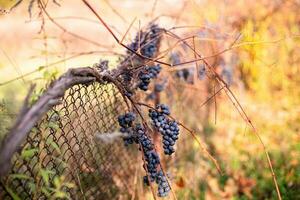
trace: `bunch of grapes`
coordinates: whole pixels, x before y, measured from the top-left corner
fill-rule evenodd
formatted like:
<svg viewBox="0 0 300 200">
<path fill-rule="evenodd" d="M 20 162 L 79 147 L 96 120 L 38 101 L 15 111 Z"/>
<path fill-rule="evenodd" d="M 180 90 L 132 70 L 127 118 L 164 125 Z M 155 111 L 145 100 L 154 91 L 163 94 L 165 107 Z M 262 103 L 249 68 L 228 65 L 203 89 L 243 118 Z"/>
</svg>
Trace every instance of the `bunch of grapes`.
<svg viewBox="0 0 300 200">
<path fill-rule="evenodd" d="M 157 174 L 156 178 L 156 182 L 158 185 L 158 196 L 161 197 L 166 197 L 171 189 L 168 183 L 167 178 L 162 171 L 159 171 Z"/>
<path fill-rule="evenodd" d="M 196 73 L 199 79 L 202 80 L 205 78 L 206 73 L 206 69 L 204 64 L 202 64 L 197 68 L 199 68 L 198 71 L 194 71 L 196 70 L 192 67 L 187 68 L 179 70 L 177 70 L 175 74 L 177 78 L 191 84 L 193 83 L 193 79 L 194 73 Z M 179 53 L 175 53 L 177 52 L 173 53 L 172 53 L 169 58 L 170 63 L 171 63 L 174 65 L 180 64 L 181 60 Z"/>
<path fill-rule="evenodd" d="M 122 75 L 122 77 L 124 81 L 124 83 L 130 83 L 132 79 L 133 74 L 130 70 L 126 69 L 125 69 Z"/>
<path fill-rule="evenodd" d="M 133 51 L 137 52 L 139 48 L 142 55 L 147 57 L 149 58 L 153 58 L 157 52 L 161 36 L 160 37 L 160 33 L 162 29 L 158 27 L 159 26 L 155 24 L 151 24 L 148 29 L 147 31 L 140 31 L 140 33 L 136 35 L 136 36 L 133 42 L 129 45 L 130 49 L 135 50 Z M 131 55 L 131 52 L 127 52 L 130 53 Z"/>
<path fill-rule="evenodd" d="M 152 182 L 155 180 L 157 173 L 157 169 L 160 164 L 160 160 L 159 156 L 155 150 L 153 144 L 151 140 L 147 135 L 144 128 L 141 124 L 137 124 L 135 130 L 136 130 L 138 143 L 140 143 L 141 147 L 143 151 L 144 157 L 146 162 L 144 166 L 145 170 L 149 173 L 150 179 L 151 183 Z M 144 176 L 144 181 L 147 185 L 149 183 L 148 178 L 146 175 L 146 179 Z"/>
<path fill-rule="evenodd" d="M 118 68 L 121 72 L 118 77 L 118 82 L 122 83 L 124 87 L 124 95 L 128 97 L 132 97 L 135 93 L 137 87 L 136 83 L 139 83 L 141 78 L 144 80 L 141 82 L 149 82 L 149 78 L 146 76 L 141 77 L 135 76 L 133 68 L 137 66 L 145 66 L 148 60 L 140 56 L 136 55 L 133 51 L 141 54 L 146 57 L 150 58 L 154 58 L 158 53 L 161 39 L 161 33 L 162 29 L 158 25 L 151 23 L 146 30 L 140 30 L 136 36 L 133 42 L 127 46 L 131 49 L 126 51 L 126 55 L 122 58 L 120 58 L 120 64 Z M 150 83 L 144 83 L 145 86 L 141 85 L 140 87 L 147 91 L 147 85 Z"/>
<path fill-rule="evenodd" d="M 156 83 L 154 86 L 154 90 L 149 94 L 147 95 L 145 99 L 146 101 L 151 100 L 155 100 L 156 96 L 157 98 L 158 93 L 162 92 L 164 90 L 165 86 L 165 85 L 160 83 Z"/>
<path fill-rule="evenodd" d="M 125 145 L 133 144 L 134 142 L 141 145 L 140 147 L 144 155 L 145 161 L 143 168 L 147 171 L 149 175 L 149 179 L 147 175 L 143 177 L 144 184 L 150 185 L 150 183 L 155 181 L 158 185 L 158 196 L 163 197 L 167 196 L 170 190 L 170 187 L 168 183 L 166 178 L 163 173 L 160 169 L 160 159 L 158 153 L 157 153 L 151 140 L 146 133 L 145 128 L 141 124 L 137 123 L 134 124 L 136 117 L 134 113 L 130 112 L 119 116 L 118 119 L 119 125 L 121 126 L 120 131 L 127 134 L 124 138 Z"/>
<path fill-rule="evenodd" d="M 161 71 L 161 65 L 156 65 L 146 66 L 146 59 L 133 53 L 132 51 L 138 52 L 142 55 L 149 58 L 154 58 L 157 54 L 160 43 L 162 29 L 155 24 L 150 24 L 146 31 L 140 31 L 136 36 L 133 42 L 128 47 L 132 50 L 128 50 L 126 56 L 121 61 L 119 69 L 122 73 L 117 78 L 118 80 L 124 87 L 122 91 L 125 96 L 130 97 L 134 95 L 138 89 L 145 91 L 149 90 L 149 85 L 152 80 L 156 78 Z M 158 186 L 158 196 L 163 197 L 167 196 L 170 190 L 170 187 L 167 181 L 167 177 L 162 172 L 159 155 L 157 153 L 149 135 L 146 133 L 147 129 L 141 124 L 135 122 L 136 118 L 135 114 L 131 112 L 119 116 L 118 120 L 120 127 L 120 132 L 124 133 L 123 139 L 126 146 L 134 143 L 139 144 L 139 149 L 143 152 L 144 162 L 143 166 L 148 175 L 143 177 L 145 184 L 149 185 L 153 182 L 156 182 Z M 164 88 L 164 84 L 155 84 L 152 93 L 157 92 L 155 93 L 161 92 Z M 173 126 L 172 121 L 166 118 L 166 124 L 170 127 L 162 130 L 167 131 L 164 135 L 171 136 L 168 130 L 172 130 L 169 128 Z M 159 109 L 163 116 L 170 114 L 169 109 L 163 105 Z M 132 69 L 135 66 L 143 66 L 139 72 L 136 75 Z M 171 149 L 172 145 L 168 146 L 164 145 L 165 152 L 175 152 Z"/>
<path fill-rule="evenodd" d="M 233 81 L 233 69 L 229 66 L 222 66 L 222 69 L 221 76 L 228 85 L 228 86 L 232 85 Z"/>
<path fill-rule="evenodd" d="M 140 83 L 139 81 L 138 87 L 142 90 L 147 91 L 148 89 L 148 87 L 151 81 L 151 79 L 156 79 L 161 70 L 161 66 L 159 65 L 155 65 L 153 66 L 145 67 L 145 69 L 139 73 L 138 78 L 139 76 Z"/>
<path fill-rule="evenodd" d="M 125 146 L 127 146 L 135 141 L 135 137 L 133 127 L 133 121 L 134 121 L 136 117 L 134 113 L 130 112 L 123 115 L 120 115 L 118 118 L 119 125 L 121 126 L 120 131 L 120 132 L 124 134 L 124 136 L 123 138 Z"/>
<path fill-rule="evenodd" d="M 141 49 L 141 54 L 145 56 L 150 58 L 154 57 L 155 53 L 156 51 L 157 53 L 157 48 L 155 44 L 151 43 L 147 44 L 143 47 Z"/>
<path fill-rule="evenodd" d="M 150 180 L 152 183 L 155 179 L 157 175 L 157 169 L 160 164 L 160 160 L 158 154 L 153 150 L 144 153 L 146 164 L 144 167 L 146 169 L 150 176 Z M 145 181 L 145 178 L 144 179 Z"/>
<path fill-rule="evenodd" d="M 186 81 L 189 77 L 190 75 L 190 71 L 187 69 L 182 69 L 177 71 L 176 72 L 176 77 L 178 78 Z M 173 53 L 172 53 L 169 58 L 169 59 L 171 63 L 171 64 L 176 65 L 180 63 L 181 61 L 179 53 L 175 53 L 177 52 Z"/>
<path fill-rule="evenodd" d="M 163 138 L 163 144 L 164 152 L 166 155 L 170 155 L 175 152 L 174 146 L 179 134 L 179 127 L 176 121 L 172 120 L 171 120 L 166 116 L 171 114 L 170 113 L 169 107 L 163 104 L 160 104 L 156 106 L 156 110 L 152 109 L 149 110 L 149 115 L 155 128 L 162 134 Z"/>
</svg>

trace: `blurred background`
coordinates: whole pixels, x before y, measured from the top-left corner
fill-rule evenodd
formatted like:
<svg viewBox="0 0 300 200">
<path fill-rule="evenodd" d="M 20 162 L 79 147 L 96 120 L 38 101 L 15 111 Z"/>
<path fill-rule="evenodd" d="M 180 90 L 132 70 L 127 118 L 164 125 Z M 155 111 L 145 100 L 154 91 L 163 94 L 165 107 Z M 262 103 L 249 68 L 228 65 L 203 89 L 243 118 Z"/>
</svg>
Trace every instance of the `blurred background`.
<svg viewBox="0 0 300 200">
<path fill-rule="evenodd" d="M 124 38 L 124 43 L 128 44 L 134 39 L 136 32 L 153 20 L 162 27 L 177 35 L 177 38 L 166 33 L 163 37 L 161 51 L 167 50 L 163 61 L 177 63 L 192 60 L 196 57 L 192 50 L 186 48 L 178 41 L 183 38 L 197 50 L 218 73 L 226 82 L 234 93 L 258 131 L 269 152 L 283 199 L 300 199 L 300 58 L 300 0 L 263 0 L 259 1 L 245 0 L 122 0 L 91 0 L 90 2 L 119 38 L 123 37 L 132 23 L 133 24 Z M 161 96 L 161 101 L 168 102 L 175 117 L 193 129 L 206 144 L 207 148 L 219 162 L 225 175 L 221 176 L 211 161 L 206 158 L 201 148 L 189 134 L 182 133 L 177 146 L 176 155 L 169 160 L 164 161 L 172 177 L 172 186 L 179 199 L 276 199 L 276 192 L 262 146 L 226 94 L 218 85 L 212 74 L 203 67 L 203 61 L 175 67 L 163 66 L 163 73 L 167 78 L 159 80 L 166 83 L 165 91 Z M 102 59 L 108 59 L 111 69 L 116 66 L 120 57 L 125 54 L 125 50 L 120 46 L 86 6 L 79 0 L 44 1 L 47 5 L 47 14 L 41 11 L 36 1 L 10 1 L 0 0 L 0 33 L 0 135 L 1 139 L 8 132 L 21 106 L 30 85 L 34 82 L 38 85 L 34 94 L 38 96 L 48 83 L 55 79 L 69 68 L 90 66 Z M 219 90 L 214 98 L 206 101 Z"/>
</svg>

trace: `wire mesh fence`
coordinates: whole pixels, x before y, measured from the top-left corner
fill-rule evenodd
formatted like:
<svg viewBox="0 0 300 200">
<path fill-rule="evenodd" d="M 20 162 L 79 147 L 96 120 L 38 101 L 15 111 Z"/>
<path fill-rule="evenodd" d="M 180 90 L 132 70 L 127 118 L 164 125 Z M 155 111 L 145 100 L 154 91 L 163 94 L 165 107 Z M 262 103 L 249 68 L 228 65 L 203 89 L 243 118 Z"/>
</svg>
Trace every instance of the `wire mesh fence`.
<svg viewBox="0 0 300 200">
<path fill-rule="evenodd" d="M 94 83 L 88 86 L 80 84 L 74 86 L 67 90 L 59 105 L 52 108 L 35 126 L 31 131 L 21 149 L 14 156 L 12 160 L 13 164 L 7 176 L 1 178 L 0 193 L 0 199 L 44 199 L 53 198 L 86 199 L 114 199 L 128 196 L 131 190 L 134 176 L 129 176 L 135 172 L 135 166 L 130 163 L 135 163 L 136 156 L 136 152 L 124 148 L 122 140 L 117 137 L 110 143 L 95 136 L 101 136 L 111 135 L 118 128 L 117 117 L 118 113 L 125 112 L 127 108 L 122 96 L 114 85 L 110 83 Z"/>
</svg>

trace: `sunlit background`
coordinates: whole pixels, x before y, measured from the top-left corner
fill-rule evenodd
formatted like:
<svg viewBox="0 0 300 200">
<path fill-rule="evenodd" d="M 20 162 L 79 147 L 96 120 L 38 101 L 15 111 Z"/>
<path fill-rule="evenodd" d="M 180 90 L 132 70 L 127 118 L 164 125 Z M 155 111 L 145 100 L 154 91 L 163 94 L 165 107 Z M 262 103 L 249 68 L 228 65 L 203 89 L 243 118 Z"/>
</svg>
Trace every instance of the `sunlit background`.
<svg viewBox="0 0 300 200">
<path fill-rule="evenodd" d="M 136 32 L 153 20 L 165 29 L 170 29 L 183 38 L 195 36 L 195 46 L 197 51 L 205 57 L 213 56 L 208 61 L 227 82 L 257 129 L 270 154 L 283 199 L 300 199 L 300 31 L 300 0 L 264 0 L 260 1 L 244 0 L 122 0 L 89 0 L 94 8 L 116 35 L 121 39 L 125 34 L 124 43 L 128 44 L 134 39 Z M 216 83 L 210 75 L 198 78 L 198 72 L 195 77 L 195 63 L 182 66 L 192 70 L 190 81 L 178 80 L 173 76 L 168 83 L 169 94 L 162 96 L 169 104 L 176 117 L 194 129 L 220 163 L 224 172 L 223 176 L 219 175 L 214 165 L 204 157 L 200 147 L 188 136 L 183 136 L 178 145 L 176 156 L 168 164 L 173 175 L 173 187 L 179 199 L 277 199 L 276 192 L 262 146 L 236 108 L 222 90 L 215 99 L 200 107 L 205 100 L 213 94 Z M 37 83 L 36 95 L 49 83 L 69 68 L 90 66 L 102 59 L 108 59 L 112 68 L 116 66 L 119 58 L 125 51 L 86 6 L 79 0 L 63 0 L 55 2 L 47 1 L 47 14 L 41 12 L 37 4 L 30 5 L 30 1 L 24 1 L 10 10 L 17 1 L 0 0 L 1 13 L 0 18 L 0 136 L 3 137 L 13 122 L 31 83 Z M 169 56 L 175 52 L 180 53 L 182 61 L 193 60 L 193 52 L 185 50 L 180 45 L 172 49 L 164 60 L 169 61 Z M 166 49 L 179 40 L 165 35 L 161 49 Z M 174 74 L 180 69 L 163 66 L 164 74 Z"/>
</svg>

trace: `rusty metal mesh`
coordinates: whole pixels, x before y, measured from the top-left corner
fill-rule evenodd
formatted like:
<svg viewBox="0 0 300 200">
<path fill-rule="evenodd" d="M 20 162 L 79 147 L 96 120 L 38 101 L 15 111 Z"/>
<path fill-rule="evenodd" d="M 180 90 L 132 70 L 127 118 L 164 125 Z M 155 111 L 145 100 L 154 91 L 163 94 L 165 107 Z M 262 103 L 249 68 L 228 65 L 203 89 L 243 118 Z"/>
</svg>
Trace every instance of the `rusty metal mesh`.
<svg viewBox="0 0 300 200">
<path fill-rule="evenodd" d="M 126 105 L 121 95 L 115 86 L 109 83 L 101 84 L 95 83 L 89 86 L 81 85 L 75 85 L 66 92 L 61 104 L 51 109 L 32 130 L 19 152 L 14 155 L 12 168 L 7 176 L 1 178 L 0 193 L 0 199 L 11 199 L 19 197 L 21 199 L 47 199 L 51 197 L 75 199 L 115 199 L 121 196 L 125 198 L 129 195 L 135 168 L 132 163 L 136 163 L 136 151 L 125 149 L 122 141 L 119 137 L 111 143 L 108 143 L 95 138 L 95 134 L 110 134 L 118 129 L 117 117 L 120 113 L 124 113 L 127 109 Z"/>
</svg>

